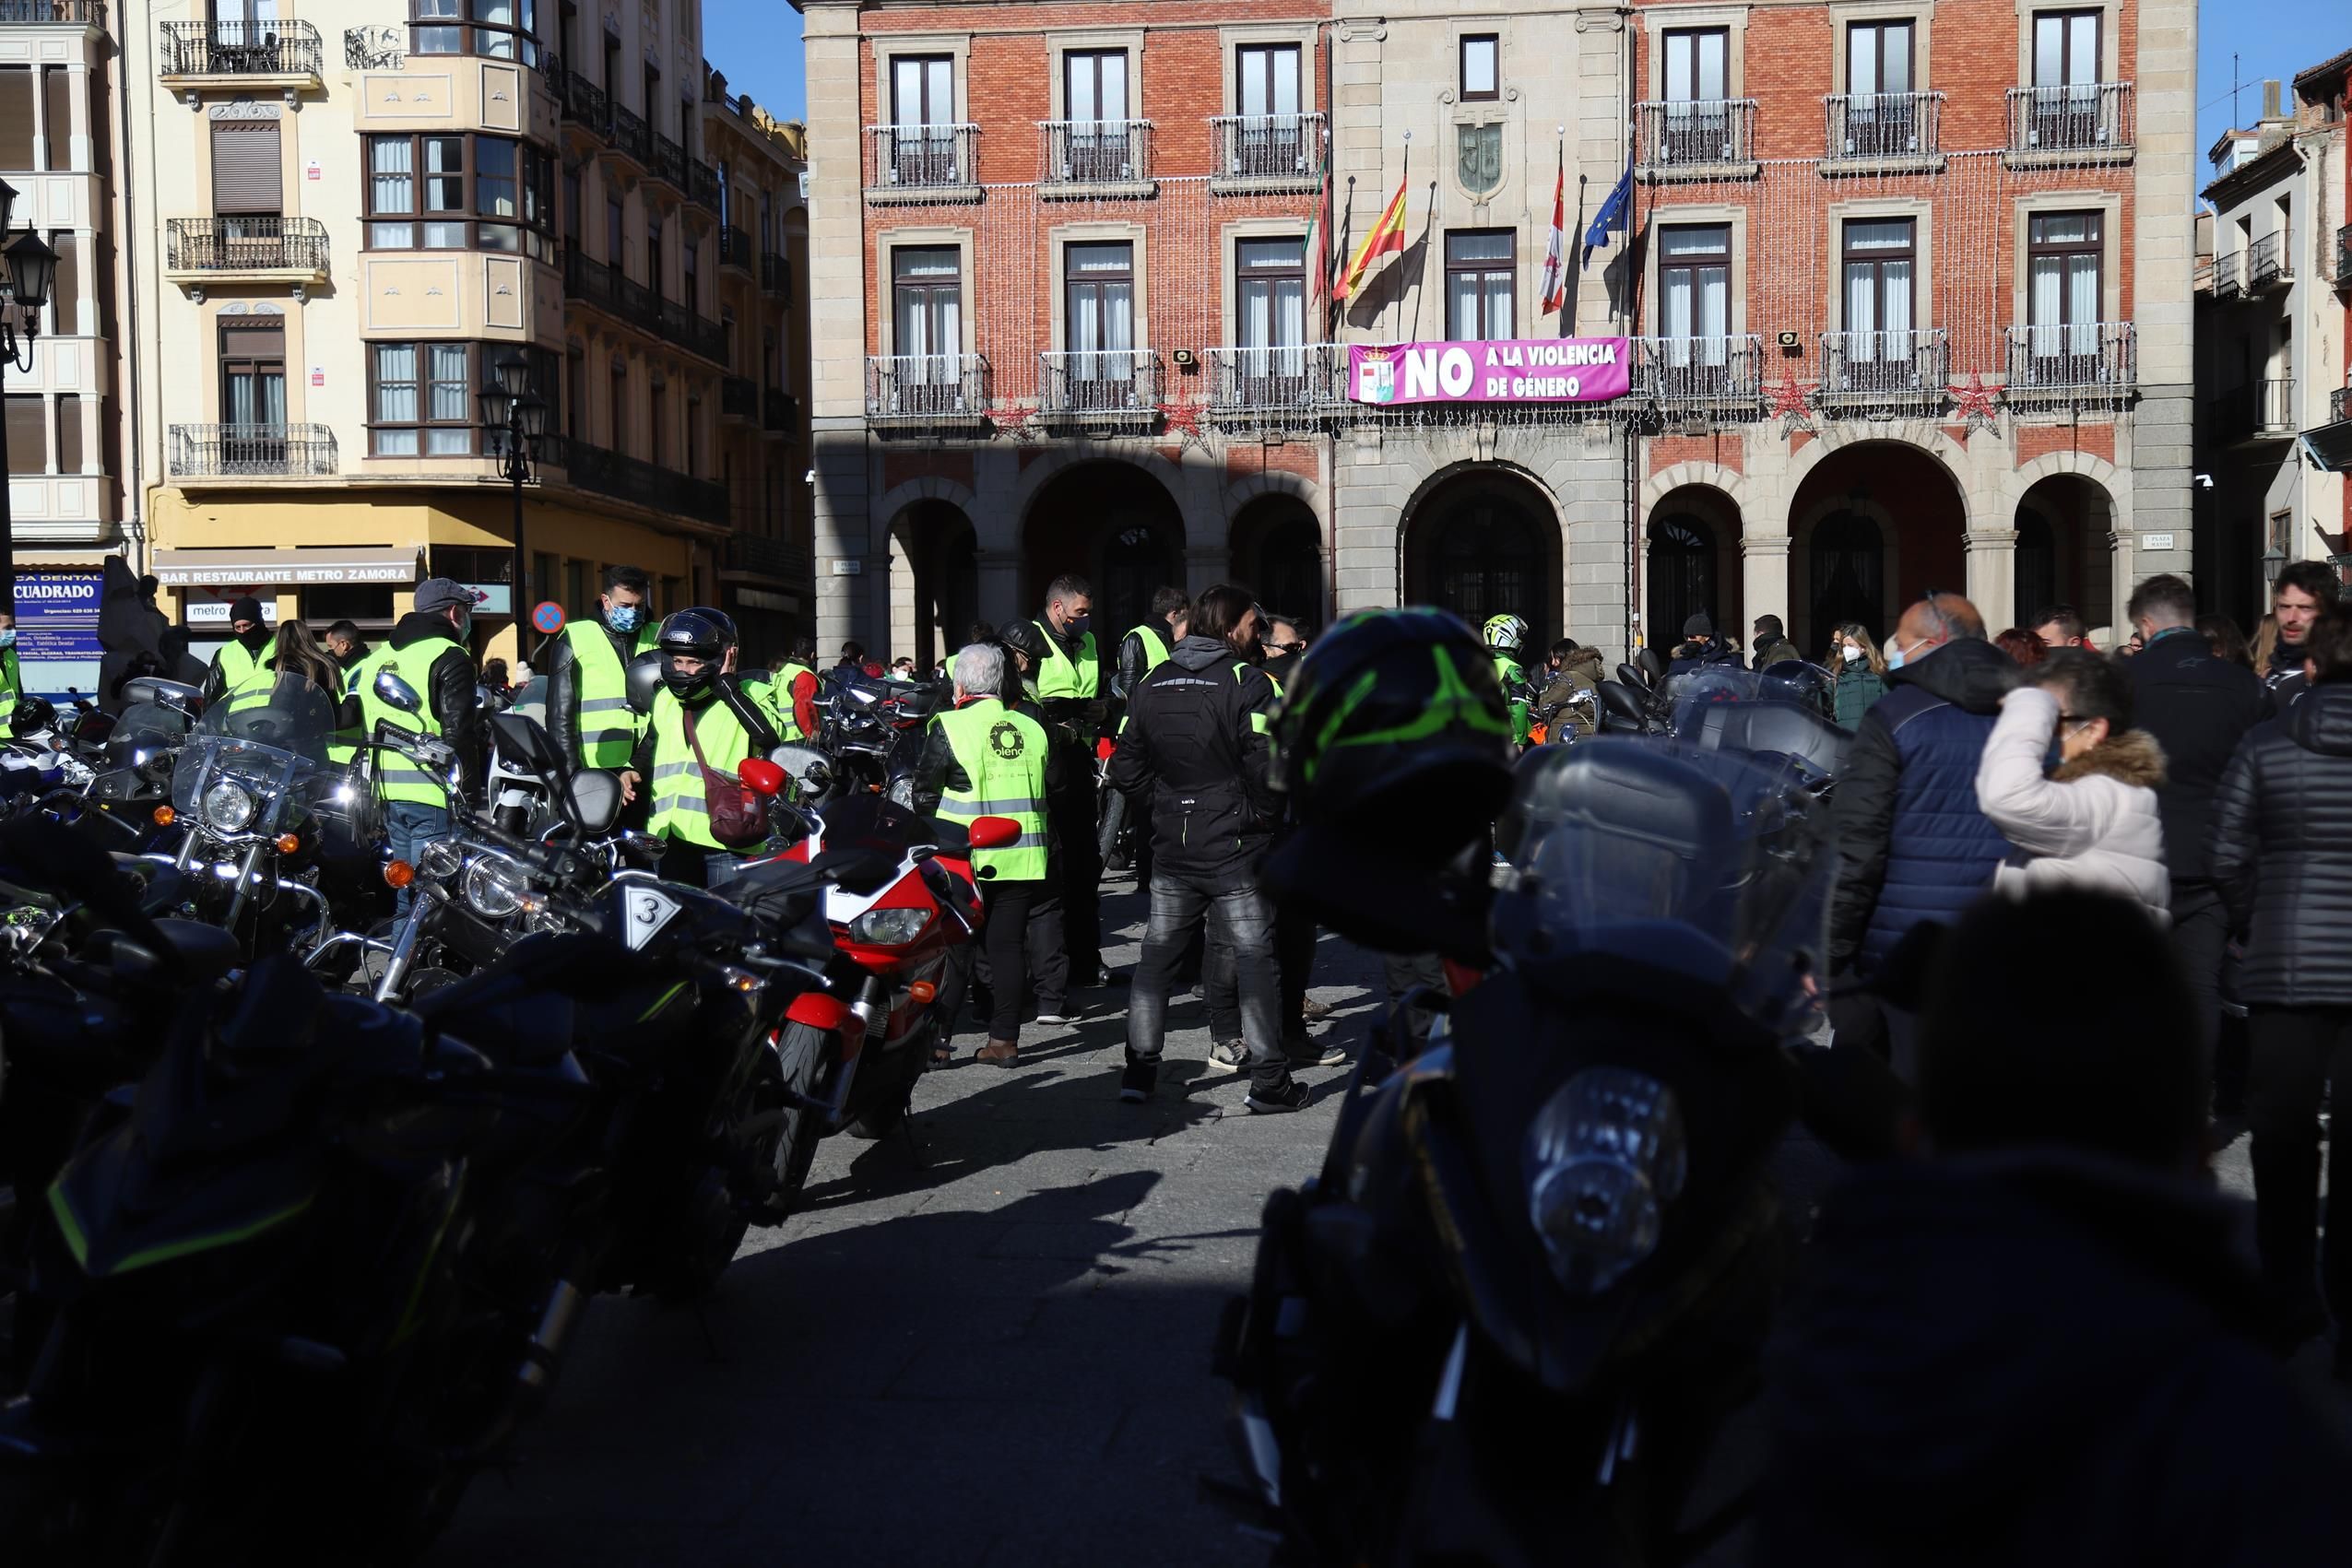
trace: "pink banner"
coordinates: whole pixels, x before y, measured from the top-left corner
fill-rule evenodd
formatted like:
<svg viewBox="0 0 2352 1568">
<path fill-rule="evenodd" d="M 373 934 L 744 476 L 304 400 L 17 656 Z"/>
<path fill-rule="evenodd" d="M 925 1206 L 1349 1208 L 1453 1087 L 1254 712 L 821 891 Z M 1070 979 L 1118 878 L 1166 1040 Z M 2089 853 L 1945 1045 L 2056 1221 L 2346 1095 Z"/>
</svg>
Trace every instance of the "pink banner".
<svg viewBox="0 0 2352 1568">
<path fill-rule="evenodd" d="M 1350 344 L 1347 397 L 1370 405 L 1463 402 L 1514 403 L 1600 402 L 1624 396 L 1629 388 L 1629 339 L 1623 337 L 1568 337 L 1554 339 L 1412 343 L 1389 346 Z"/>
</svg>

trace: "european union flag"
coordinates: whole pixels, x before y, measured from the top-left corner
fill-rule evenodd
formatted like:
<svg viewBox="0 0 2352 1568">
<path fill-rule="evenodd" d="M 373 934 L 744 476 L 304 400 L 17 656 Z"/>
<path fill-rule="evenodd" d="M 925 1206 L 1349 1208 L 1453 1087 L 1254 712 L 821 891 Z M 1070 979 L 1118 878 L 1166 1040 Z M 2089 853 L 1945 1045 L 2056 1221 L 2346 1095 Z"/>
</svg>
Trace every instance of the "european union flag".
<svg viewBox="0 0 2352 1568">
<path fill-rule="evenodd" d="M 1630 153 L 1625 172 L 1605 199 L 1588 229 L 1585 238 L 1586 251 L 1607 246 L 1609 230 L 1624 230 L 1627 226 L 1633 185 L 1634 167 Z"/>
</svg>

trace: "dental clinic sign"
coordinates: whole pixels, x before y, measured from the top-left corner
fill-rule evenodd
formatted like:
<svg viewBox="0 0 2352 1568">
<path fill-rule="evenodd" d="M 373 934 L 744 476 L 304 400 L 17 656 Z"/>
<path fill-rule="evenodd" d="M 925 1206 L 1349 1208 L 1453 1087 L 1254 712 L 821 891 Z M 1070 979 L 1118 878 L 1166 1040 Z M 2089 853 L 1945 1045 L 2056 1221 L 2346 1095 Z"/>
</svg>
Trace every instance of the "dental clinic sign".
<svg viewBox="0 0 2352 1568">
<path fill-rule="evenodd" d="M 1347 396 L 1362 404 L 1475 403 L 1534 404 L 1602 402 L 1624 396 L 1629 386 L 1629 339 L 1623 337 L 1571 337 L 1552 339 L 1412 343 L 1394 346 L 1350 345 Z"/>
</svg>

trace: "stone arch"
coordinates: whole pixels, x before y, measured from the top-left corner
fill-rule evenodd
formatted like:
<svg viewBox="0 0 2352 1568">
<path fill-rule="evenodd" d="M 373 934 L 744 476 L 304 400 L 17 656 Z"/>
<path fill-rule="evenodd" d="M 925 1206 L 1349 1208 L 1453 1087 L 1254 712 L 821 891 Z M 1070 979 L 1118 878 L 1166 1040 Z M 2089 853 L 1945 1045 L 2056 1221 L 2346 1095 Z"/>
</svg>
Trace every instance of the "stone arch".
<svg viewBox="0 0 2352 1568">
<path fill-rule="evenodd" d="M 1684 488 L 1700 487 L 1720 492 L 1743 517 L 1747 514 L 1746 477 L 1741 471 L 1720 464 L 1695 460 L 1674 463 L 1646 478 L 1641 487 L 1642 512 L 1646 518 L 1667 494 Z"/>
<path fill-rule="evenodd" d="M 1148 473 L 1180 510 L 1188 486 L 1179 465 L 1153 448 L 1138 445 L 1107 445 L 1087 442 L 1059 442 L 1046 448 L 1044 454 L 1019 470 L 1006 511 L 1009 517 L 1021 519 L 1024 533 L 1035 499 L 1050 481 L 1068 470 L 1092 464 L 1124 465 Z"/>
<path fill-rule="evenodd" d="M 1735 496 L 1717 485 L 1692 481 L 1672 487 L 1651 498 L 1646 485 L 1642 531 L 1642 622 L 1649 643 L 1665 650 L 1676 643 L 1688 615 L 1704 610 L 1719 631 L 1745 634 L 1741 547 L 1743 515 Z M 1710 547 L 1702 553 L 1687 547 L 1696 542 Z M 1715 467 L 1711 465 L 1677 465 L 1681 467 Z"/>
<path fill-rule="evenodd" d="M 1515 463 L 1494 461 L 1453 463 L 1430 474 L 1417 486 L 1403 511 L 1397 537 L 1404 601 L 1441 605 L 1476 622 L 1495 612 L 1519 615 L 1530 626 L 1523 650 L 1532 653 L 1548 647 L 1566 625 L 1566 524 L 1557 498 L 1539 477 Z"/>
<path fill-rule="evenodd" d="M 1024 607 L 1041 604 L 1046 586 L 1060 572 L 1078 572 L 1093 584 L 1099 645 L 1110 651 L 1127 629 L 1142 621 L 1154 586 L 1186 584 L 1187 518 L 1170 480 L 1175 469 L 1164 462 L 1154 466 L 1100 452 L 1082 461 L 1056 463 L 1052 480 L 1022 488 L 1028 496 L 1018 515 L 1022 580 L 1020 601 Z"/>
<path fill-rule="evenodd" d="M 2008 520 L 2015 532 L 2013 623 L 2030 628 L 2031 619 L 2051 604 L 2073 603 L 2101 646 L 2113 647 L 2121 629 L 2117 609 L 2116 552 L 2110 539 L 2118 526 L 2121 507 L 2113 489 L 2086 467 L 2061 464 L 2051 466 L 2015 493 Z"/>
<path fill-rule="evenodd" d="M 975 494 L 968 487 L 945 477 L 927 476 L 904 481 L 880 497 L 869 513 L 875 532 L 869 548 L 878 555 L 885 548 L 903 514 L 920 501 L 936 501 L 955 508 L 975 523 L 980 515 Z"/>
<path fill-rule="evenodd" d="M 1902 605 L 1931 588 L 1957 592 L 1970 580 L 1970 534 L 1980 523 L 1982 497 L 1974 497 L 1953 460 L 1960 445 L 1937 430 L 1932 443 L 1889 436 L 1841 440 L 1818 454 L 1813 442 L 1792 473 L 1788 507 L 1790 633 L 1801 649 L 1814 653 L 1833 622 L 1857 620 L 1881 642 L 1891 631 Z M 1836 543 L 1816 560 L 1814 537 L 1826 527 Z"/>
<path fill-rule="evenodd" d="M 887 518 L 883 541 L 874 553 L 884 555 L 888 563 L 889 646 L 893 652 L 911 653 L 922 669 L 960 645 L 969 626 L 978 618 L 977 529 L 973 510 L 954 498 L 970 493 L 950 481 L 925 479 L 896 488 L 890 495 L 900 502 L 887 512 L 877 509 L 876 515 Z M 902 494 L 937 485 L 933 493 Z"/>
</svg>

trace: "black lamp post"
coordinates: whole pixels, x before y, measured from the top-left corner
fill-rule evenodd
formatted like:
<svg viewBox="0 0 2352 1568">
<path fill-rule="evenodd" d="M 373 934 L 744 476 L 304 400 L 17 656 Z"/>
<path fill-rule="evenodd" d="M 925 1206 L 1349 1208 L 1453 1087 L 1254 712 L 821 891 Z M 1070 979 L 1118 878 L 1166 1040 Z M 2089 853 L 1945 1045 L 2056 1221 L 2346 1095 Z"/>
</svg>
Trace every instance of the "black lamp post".
<svg viewBox="0 0 2352 1568">
<path fill-rule="evenodd" d="M 491 375 L 479 395 L 484 426 L 501 460 L 500 473 L 511 483 L 513 495 L 513 562 L 510 585 L 511 611 L 516 631 L 515 658 L 526 657 L 525 636 L 530 601 L 527 587 L 523 487 L 533 477 L 533 450 L 544 435 L 548 405 L 532 388 L 529 362 L 522 354 L 510 352 L 492 365 Z"/>
<path fill-rule="evenodd" d="M 5 385 L 5 367 L 12 363 L 21 373 L 31 370 L 34 346 L 40 328 L 39 313 L 48 300 L 56 264 L 55 253 L 30 227 L 8 243 L 5 252 L 6 296 L 0 298 L 0 387 Z M 15 571 L 6 419 L 0 416 L 0 607 L 13 616 L 15 606 Z M 0 180 L 0 234 L 5 234 L 11 220 L 18 191 Z"/>
</svg>

